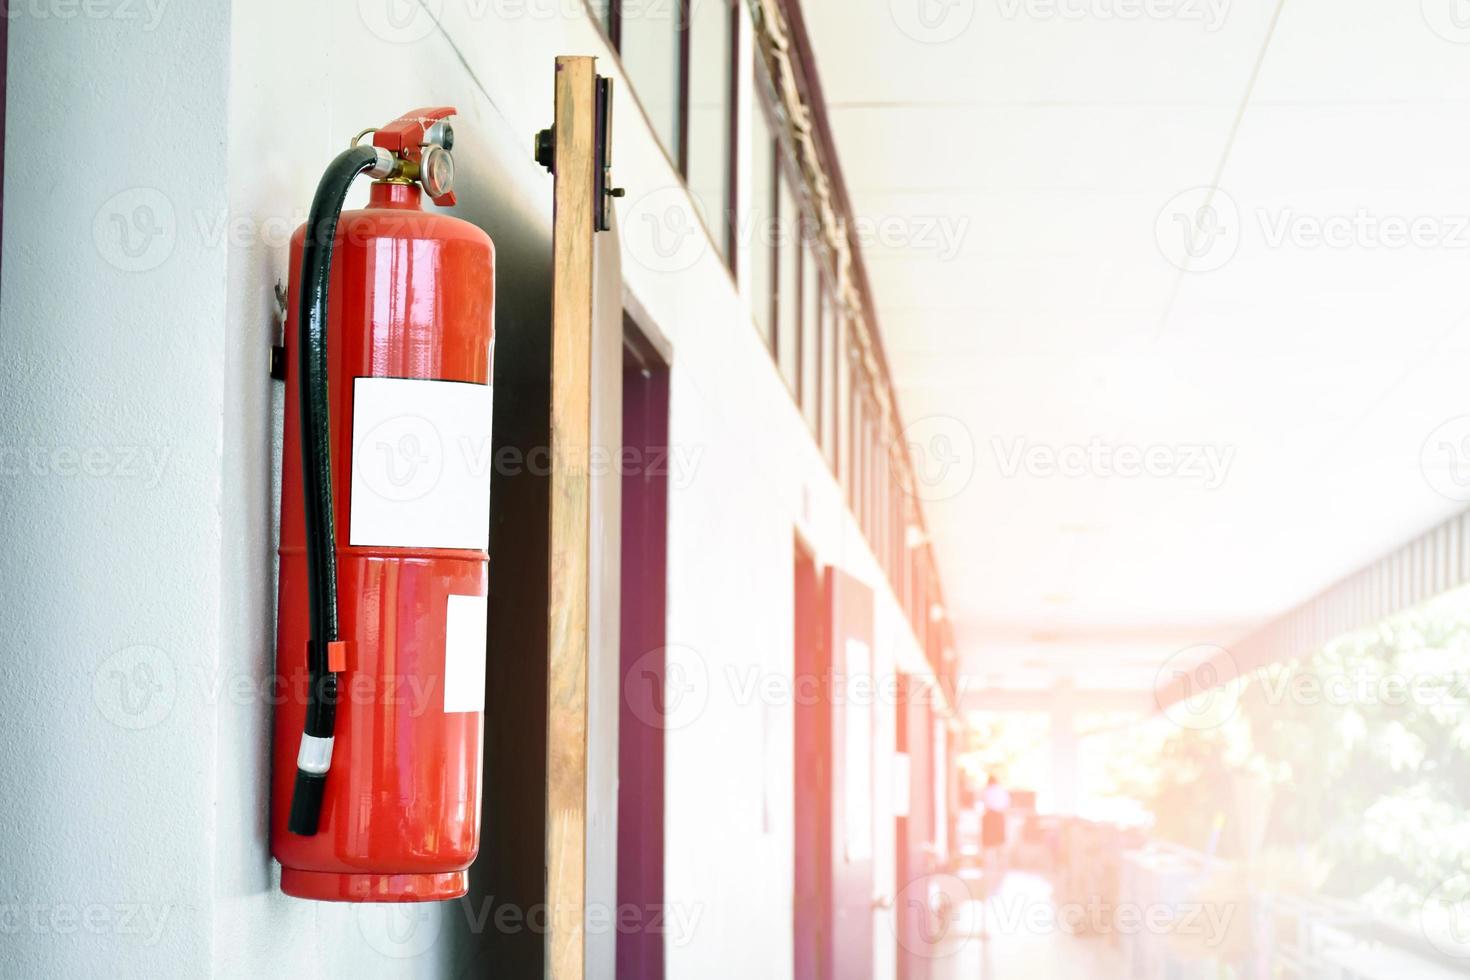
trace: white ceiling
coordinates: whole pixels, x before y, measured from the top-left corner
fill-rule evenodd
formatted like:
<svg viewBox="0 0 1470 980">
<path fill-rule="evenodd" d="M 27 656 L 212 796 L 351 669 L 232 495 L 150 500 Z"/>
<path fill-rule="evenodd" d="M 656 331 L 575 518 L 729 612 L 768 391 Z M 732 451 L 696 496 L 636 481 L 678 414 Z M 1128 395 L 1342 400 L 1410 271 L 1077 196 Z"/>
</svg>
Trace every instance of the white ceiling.
<svg viewBox="0 0 1470 980">
<path fill-rule="evenodd" d="M 1466 505 L 1437 493 L 1421 471 L 1421 450 L 1434 428 L 1470 409 L 1470 226 L 1470 122 L 1470 47 L 1442 38 L 1452 0 L 1285 0 L 1272 32 L 1278 0 L 1234 0 L 1217 31 L 1190 17 L 1223 0 L 802 0 L 844 175 L 858 217 L 912 230 L 912 240 L 874 240 L 863 249 L 904 418 L 953 418 L 973 446 L 974 477 L 925 504 L 966 670 L 999 685 L 1027 685 L 1070 674 L 1081 686 L 1148 685 L 1160 661 L 1183 646 L 1228 642 Z M 1085 446 L 1095 437 L 1107 446 L 1214 446 L 1235 456 L 1220 488 L 1177 477 L 1003 475 L 995 445 Z M 1358 235 L 1345 248 L 1271 243 L 1271 229 L 1285 216 L 1352 218 L 1360 209 L 1377 218 L 1431 218 L 1453 244 L 1383 248 Z M 1215 203 L 1232 235 L 1194 264 L 1220 269 L 1183 272 L 1165 257 L 1176 195 L 1219 182 Z M 919 6 L 955 38 L 939 44 L 914 39 Z M 924 230 L 936 220 L 958 235 L 955 253 L 944 256 Z M 1123 21 L 1105 13 L 1142 7 L 1181 16 Z M 1059 6 L 1081 17 L 1046 17 Z"/>
</svg>

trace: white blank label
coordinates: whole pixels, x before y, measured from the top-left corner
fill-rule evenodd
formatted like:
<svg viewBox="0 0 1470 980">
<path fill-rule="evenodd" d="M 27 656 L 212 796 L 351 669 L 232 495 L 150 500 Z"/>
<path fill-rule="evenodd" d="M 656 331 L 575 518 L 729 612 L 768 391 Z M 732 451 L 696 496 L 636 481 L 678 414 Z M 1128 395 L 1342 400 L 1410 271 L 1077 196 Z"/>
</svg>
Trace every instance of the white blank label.
<svg viewBox="0 0 1470 980">
<path fill-rule="evenodd" d="M 363 377 L 354 380 L 350 531 L 349 544 L 356 546 L 488 550 L 491 461 L 492 387 L 487 385 L 445 381 Z"/>
<path fill-rule="evenodd" d="M 488 598 L 479 596 L 449 595 L 447 599 L 444 681 L 444 708 L 446 712 L 483 712 L 487 647 L 487 624 Z"/>
<path fill-rule="evenodd" d="M 847 638 L 845 646 L 845 669 L 847 673 L 847 699 L 843 709 L 845 722 L 843 751 L 845 755 L 844 818 L 846 834 L 846 857 L 849 862 L 869 859 L 873 854 L 872 773 L 872 705 L 871 688 L 865 693 L 864 686 L 873 684 L 871 649 L 867 643 L 855 638 Z"/>
</svg>

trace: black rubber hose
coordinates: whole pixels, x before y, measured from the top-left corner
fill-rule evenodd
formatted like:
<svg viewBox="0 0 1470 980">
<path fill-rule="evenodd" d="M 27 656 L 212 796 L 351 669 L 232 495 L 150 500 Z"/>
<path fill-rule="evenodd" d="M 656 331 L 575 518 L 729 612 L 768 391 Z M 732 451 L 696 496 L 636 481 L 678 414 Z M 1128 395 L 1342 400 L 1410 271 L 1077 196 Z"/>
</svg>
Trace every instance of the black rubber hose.
<svg viewBox="0 0 1470 980">
<path fill-rule="evenodd" d="M 336 674 L 329 670 L 328 645 L 338 640 L 338 605 L 330 442 L 327 334 L 328 301 L 335 234 L 345 197 L 356 177 L 377 165 L 377 152 L 369 145 L 344 150 L 329 164 L 319 183 L 309 212 L 300 269 L 299 343 L 299 393 L 309 615 L 308 671 L 309 677 L 304 734 L 317 739 L 332 739 L 338 695 Z M 298 766 L 288 825 L 290 832 L 308 837 L 317 833 L 327 772 L 306 771 Z"/>
</svg>

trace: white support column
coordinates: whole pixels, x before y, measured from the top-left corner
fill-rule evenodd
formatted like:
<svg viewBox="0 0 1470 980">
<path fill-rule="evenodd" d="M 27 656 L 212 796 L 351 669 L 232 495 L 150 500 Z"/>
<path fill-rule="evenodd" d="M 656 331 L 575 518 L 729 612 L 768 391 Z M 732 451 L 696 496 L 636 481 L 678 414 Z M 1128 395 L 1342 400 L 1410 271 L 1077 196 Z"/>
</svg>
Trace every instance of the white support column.
<svg viewBox="0 0 1470 980">
<path fill-rule="evenodd" d="M 1051 800 L 1053 811 L 1061 815 L 1075 815 L 1078 806 L 1079 748 L 1075 719 L 1077 704 L 1077 693 L 1071 678 L 1057 682 L 1052 691 L 1050 717 L 1052 788 Z"/>
</svg>

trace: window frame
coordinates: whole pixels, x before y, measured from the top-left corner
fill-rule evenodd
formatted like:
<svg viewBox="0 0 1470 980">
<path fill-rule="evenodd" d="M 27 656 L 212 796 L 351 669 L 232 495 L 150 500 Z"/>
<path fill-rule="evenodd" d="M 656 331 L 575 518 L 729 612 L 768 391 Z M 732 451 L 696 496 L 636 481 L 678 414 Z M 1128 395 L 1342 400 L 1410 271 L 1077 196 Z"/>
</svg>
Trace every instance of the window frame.
<svg viewBox="0 0 1470 980">
<path fill-rule="evenodd" d="M 676 124 L 678 128 L 676 161 L 679 174 L 688 190 L 690 80 L 690 57 L 691 11 L 690 0 L 678 0 L 678 24 L 676 28 L 678 36 L 678 87 L 676 111 Z M 608 0 L 620 5 L 623 0 Z"/>
<path fill-rule="evenodd" d="M 784 143 L 777 134 L 775 140 L 775 178 L 773 182 L 776 204 L 773 213 L 776 233 L 773 248 L 774 272 L 773 287 L 776 298 L 776 307 L 773 322 L 773 353 L 778 373 L 800 410 L 800 363 L 804 292 L 802 287 L 803 261 L 800 226 L 805 219 L 801 184 L 796 178 Z M 790 262 L 790 283 L 795 296 L 790 297 L 792 317 L 788 325 L 782 317 L 783 309 L 788 298 L 782 292 L 782 262 Z M 788 224 L 784 214 L 784 203 L 789 196 L 794 208 L 794 249 L 783 249 L 782 244 L 793 244 L 787 241 Z M 792 372 L 788 379 L 783 354 L 786 339 L 782 333 L 783 326 L 794 333 L 790 340 L 794 344 Z"/>
<path fill-rule="evenodd" d="M 728 6 L 727 170 L 723 251 L 705 216 L 694 209 L 707 238 L 721 255 L 734 289 L 741 294 L 741 219 L 742 137 L 743 81 L 749 81 L 751 113 L 762 112 L 771 144 L 770 198 L 766 208 L 776 232 L 781 224 L 782 179 L 792 180 L 800 216 L 795 251 L 796 323 L 796 370 L 789 391 L 852 514 L 909 611 L 916 636 L 926 643 L 932 632 L 928 614 L 936 570 L 927 547 L 909 547 L 908 528 L 916 518 L 915 504 L 890 452 L 890 422 L 880 415 L 872 385 L 885 383 L 869 377 L 854 359 L 856 323 L 837 292 L 837 257 L 823 245 L 812 250 L 816 295 L 811 351 L 806 343 L 805 250 L 806 194 L 798 168 L 776 106 L 777 91 L 758 50 L 743 58 L 743 0 L 723 0 Z M 667 146 L 632 81 L 626 87 L 658 146 L 689 196 L 691 44 L 692 0 L 673 0 L 678 3 L 675 126 L 675 146 Z M 768 300 L 769 329 L 762 338 L 779 376 L 786 380 L 781 363 L 781 263 L 784 259 L 781 236 L 773 234 L 769 252 L 769 297 L 750 296 L 752 305 Z M 582 0 L 585 10 L 604 38 L 625 78 L 630 77 L 623 59 L 623 0 L 607 0 L 605 13 L 590 0 Z M 813 392 L 806 393 L 806 358 L 814 356 Z M 806 45 L 798 7 L 796 18 L 798 46 Z M 806 412 L 806 394 L 812 398 L 812 418 Z"/>
<path fill-rule="evenodd" d="M 724 263 L 737 289 L 738 223 L 740 160 L 741 18 L 741 0 L 722 0 L 729 8 L 728 54 L 729 62 L 727 85 L 729 102 L 726 138 L 728 177 L 727 182 Z M 678 55 L 675 123 L 677 134 L 675 147 L 665 146 L 648 111 L 631 80 L 626 84 L 629 94 L 655 137 L 655 143 L 678 175 L 684 190 L 692 195 L 688 183 L 688 164 L 690 64 L 690 0 L 678 0 Z M 630 79 L 622 50 L 622 0 L 607 0 L 606 21 L 591 0 L 582 0 L 585 11 L 610 48 L 625 79 Z M 712 244 L 719 245 L 715 235 L 696 207 L 696 216 Z"/>
</svg>

